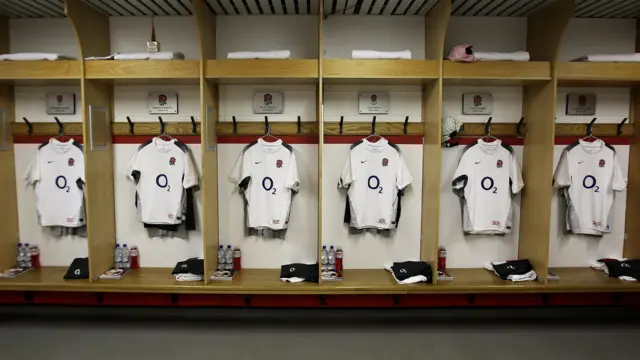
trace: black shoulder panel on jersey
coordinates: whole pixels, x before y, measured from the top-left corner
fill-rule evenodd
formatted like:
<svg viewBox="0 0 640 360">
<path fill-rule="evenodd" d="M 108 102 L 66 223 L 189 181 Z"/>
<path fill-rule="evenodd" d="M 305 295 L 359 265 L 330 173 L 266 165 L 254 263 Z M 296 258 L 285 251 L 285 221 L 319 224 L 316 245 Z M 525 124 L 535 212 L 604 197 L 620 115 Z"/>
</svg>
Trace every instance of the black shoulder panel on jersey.
<svg viewBox="0 0 640 360">
<path fill-rule="evenodd" d="M 83 151 L 83 145 L 80 143 L 74 140 L 72 142 L 73 145 L 82 151 Z"/>
<path fill-rule="evenodd" d="M 351 150 L 358 146 L 359 145 L 364 141 L 360 140 L 359 141 L 351 145 L 350 148 Z"/>
<path fill-rule="evenodd" d="M 256 140 L 247 145 L 243 148 L 243 152 L 245 152 L 250 148 L 258 143 L 258 141 Z"/>
<path fill-rule="evenodd" d="M 138 151 L 140 151 L 141 150 L 148 145 L 152 143 L 153 140 L 149 140 L 144 143 L 140 145 L 139 144 Z"/>
<path fill-rule="evenodd" d="M 177 147 L 181 149 L 184 153 L 188 153 L 188 146 L 184 143 L 178 140 L 177 139 L 174 143 Z"/>
<path fill-rule="evenodd" d="M 611 145 L 605 142 L 606 143 L 604 143 L 606 147 L 610 149 L 615 153 L 616 153 L 616 149 Z"/>
<path fill-rule="evenodd" d="M 399 154 L 400 152 L 400 148 L 395 144 L 389 141 L 388 142 L 389 146 L 390 146 L 395 149 Z"/>
<path fill-rule="evenodd" d="M 578 145 L 579 145 L 579 141 L 577 141 L 569 145 L 565 148 L 565 151 L 569 151 Z"/>
<path fill-rule="evenodd" d="M 139 184 L 138 183 L 140 179 L 141 175 L 140 171 L 136 170 L 135 170 L 133 171 L 132 171 L 131 175 L 134 179 L 135 184 Z"/>
<path fill-rule="evenodd" d="M 463 154 L 468 150 L 474 146 L 478 144 L 478 140 L 477 139 L 475 140 L 470 144 L 466 146 L 463 150 Z"/>
<path fill-rule="evenodd" d="M 292 146 L 284 142 L 282 142 L 282 146 L 283 146 L 291 152 L 293 152 Z"/>
<path fill-rule="evenodd" d="M 515 153 L 513 149 L 510 145 L 506 144 L 503 142 L 502 141 L 501 146 L 507 150 L 513 155 L 515 155 Z"/>
<path fill-rule="evenodd" d="M 39 145 L 38 150 L 39 150 L 48 145 L 50 143 L 48 142 L 49 141 L 45 142 Z"/>
<path fill-rule="evenodd" d="M 248 189 L 249 183 L 251 179 L 251 177 L 249 176 L 247 176 L 240 182 L 238 186 L 242 192 L 246 191 Z"/>
</svg>

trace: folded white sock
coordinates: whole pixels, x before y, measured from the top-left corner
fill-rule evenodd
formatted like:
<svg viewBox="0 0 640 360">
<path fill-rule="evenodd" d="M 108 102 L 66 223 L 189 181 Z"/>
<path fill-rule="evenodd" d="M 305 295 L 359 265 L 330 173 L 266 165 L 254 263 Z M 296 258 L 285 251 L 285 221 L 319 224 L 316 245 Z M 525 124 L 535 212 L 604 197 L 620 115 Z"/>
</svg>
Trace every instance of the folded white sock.
<svg viewBox="0 0 640 360">
<path fill-rule="evenodd" d="M 629 54 L 600 54 L 586 55 L 574 60 L 575 61 L 600 62 L 640 62 L 640 53 L 633 53 Z"/>
<path fill-rule="evenodd" d="M 15 61 L 28 61 L 47 60 L 51 61 L 60 60 L 71 60 L 75 59 L 75 58 L 59 54 L 51 53 L 38 53 L 35 52 L 31 53 L 22 53 L 4 54 L 0 55 L 0 61 L 6 61 L 4 60 Z"/>
<path fill-rule="evenodd" d="M 424 282 L 426 282 L 429 280 L 423 275 L 419 275 L 407 278 L 407 279 L 401 281 L 397 279 L 394 273 L 391 268 L 391 265 L 387 265 L 386 267 L 385 265 L 385 269 L 389 271 L 394 279 L 398 284 L 412 284 Z"/>
<path fill-rule="evenodd" d="M 253 51 L 233 52 L 229 52 L 227 56 L 228 59 L 291 59 L 291 51 L 287 50 L 278 50 L 276 51 L 265 51 L 261 52 Z"/>
<path fill-rule="evenodd" d="M 400 59 L 407 60 L 411 59 L 412 55 L 410 50 L 398 51 L 384 51 L 362 50 L 353 50 L 351 56 L 352 59 L 383 59 L 394 60 Z"/>
<path fill-rule="evenodd" d="M 530 61 L 530 54 L 525 51 L 521 51 L 505 53 L 497 52 L 480 52 L 474 51 L 474 56 L 477 61 Z"/>
<path fill-rule="evenodd" d="M 203 280 L 203 276 L 201 275 L 192 274 L 188 273 L 184 273 L 186 274 L 175 274 L 175 277 L 177 281 L 201 281 Z"/>
</svg>

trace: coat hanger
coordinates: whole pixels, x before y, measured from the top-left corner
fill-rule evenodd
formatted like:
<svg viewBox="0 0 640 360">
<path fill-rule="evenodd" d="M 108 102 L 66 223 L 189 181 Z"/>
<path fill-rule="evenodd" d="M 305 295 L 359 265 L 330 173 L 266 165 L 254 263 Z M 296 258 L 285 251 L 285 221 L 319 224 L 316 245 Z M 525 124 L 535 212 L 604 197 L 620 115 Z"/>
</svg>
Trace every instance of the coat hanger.
<svg viewBox="0 0 640 360">
<path fill-rule="evenodd" d="M 485 135 L 481 138 L 482 141 L 490 143 L 495 141 L 499 139 L 491 135 L 491 126 L 492 118 L 491 116 L 485 124 L 484 131 Z"/>
<path fill-rule="evenodd" d="M 581 139 L 582 141 L 589 142 L 594 142 L 598 140 L 601 140 L 597 137 L 592 135 L 592 127 L 595 122 L 597 119 L 598 118 L 593 118 L 586 128 L 586 136 Z"/>
<path fill-rule="evenodd" d="M 58 126 L 58 135 L 54 137 L 53 138 L 58 141 L 63 142 L 67 142 L 71 140 L 72 139 L 64 135 L 64 129 L 63 125 L 59 119 L 57 118 L 59 117 L 54 117 L 54 119 L 56 122 Z"/>
<path fill-rule="evenodd" d="M 372 125 L 371 134 L 365 138 L 366 140 L 373 139 L 373 141 L 374 143 L 382 139 L 382 137 L 377 135 L 376 132 L 376 116 L 374 116 L 372 121 Z"/>
<path fill-rule="evenodd" d="M 161 134 L 157 137 L 160 138 L 162 140 L 166 141 L 170 141 L 174 139 L 174 138 L 166 133 L 166 129 L 165 124 L 162 119 L 161 116 L 158 116 L 158 119 L 160 123 L 161 129 Z"/>
<path fill-rule="evenodd" d="M 268 116 L 265 116 L 265 135 L 260 138 L 262 139 L 269 142 L 274 142 L 280 139 L 272 135 L 271 134 L 271 126 L 269 123 Z"/>
</svg>

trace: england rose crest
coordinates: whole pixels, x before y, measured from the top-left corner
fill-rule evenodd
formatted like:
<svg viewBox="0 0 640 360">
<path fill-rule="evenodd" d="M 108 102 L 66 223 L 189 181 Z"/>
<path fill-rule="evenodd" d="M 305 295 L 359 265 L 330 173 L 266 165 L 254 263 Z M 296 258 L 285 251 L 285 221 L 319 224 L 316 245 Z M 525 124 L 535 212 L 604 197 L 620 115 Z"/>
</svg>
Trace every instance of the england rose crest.
<svg viewBox="0 0 640 360">
<path fill-rule="evenodd" d="M 277 168 L 281 168 L 283 164 L 283 161 L 279 159 L 276 162 L 276 166 Z"/>
<path fill-rule="evenodd" d="M 167 105 L 167 101 L 168 99 L 166 95 L 164 94 L 160 94 L 158 97 L 158 101 L 159 105 L 163 106 Z"/>
<path fill-rule="evenodd" d="M 382 165 L 383 167 L 387 167 L 388 165 L 388 160 L 387 158 L 383 158 L 382 161 Z"/>
<path fill-rule="evenodd" d="M 68 165 L 69 167 L 74 166 L 75 161 L 74 160 L 73 158 L 69 158 L 68 161 Z"/>
<path fill-rule="evenodd" d="M 173 157 L 172 156 L 169 160 L 169 165 L 173 166 L 175 165 L 176 159 Z"/>
<path fill-rule="evenodd" d="M 502 168 L 503 166 L 503 161 L 501 160 L 497 160 L 497 165 L 496 163 L 497 168 Z"/>
<path fill-rule="evenodd" d="M 482 105 L 482 100 L 483 102 L 482 96 L 478 95 L 475 95 L 473 98 L 473 102 L 475 107 L 478 107 Z"/>
<path fill-rule="evenodd" d="M 605 161 L 604 159 L 600 159 L 599 162 L 599 167 L 603 168 L 605 165 Z"/>
</svg>

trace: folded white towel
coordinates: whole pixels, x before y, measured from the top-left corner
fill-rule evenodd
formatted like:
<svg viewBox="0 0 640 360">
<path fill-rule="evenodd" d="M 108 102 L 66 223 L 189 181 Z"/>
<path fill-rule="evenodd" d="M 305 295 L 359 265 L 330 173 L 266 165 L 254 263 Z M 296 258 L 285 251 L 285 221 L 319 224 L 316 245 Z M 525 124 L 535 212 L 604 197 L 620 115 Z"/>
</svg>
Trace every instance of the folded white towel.
<svg viewBox="0 0 640 360">
<path fill-rule="evenodd" d="M 609 275 L 608 269 L 604 262 L 601 262 L 597 260 L 593 260 L 589 265 L 591 268 L 602 271 Z M 637 281 L 635 278 L 626 276 L 621 276 L 617 278 L 624 281 Z M 627 260 L 627 258 L 612 258 L 619 261 L 623 261 Z"/>
<path fill-rule="evenodd" d="M 280 278 L 280 280 L 284 282 L 297 283 L 304 282 L 305 280 L 304 278 L 292 277 L 290 278 Z"/>
<path fill-rule="evenodd" d="M 75 58 L 59 54 L 51 53 L 37 53 L 22 53 L 4 54 L 0 55 L 0 61 L 28 61 L 47 60 L 51 61 L 60 60 L 71 60 L 75 59 Z"/>
<path fill-rule="evenodd" d="M 204 277 L 201 275 L 192 274 L 188 273 L 183 273 L 185 274 L 175 274 L 175 276 L 176 280 L 181 282 L 196 281 L 202 281 Z"/>
<path fill-rule="evenodd" d="M 398 51 L 384 51 L 362 50 L 353 50 L 351 56 L 352 59 L 376 59 L 399 60 L 397 59 L 407 60 L 411 59 L 412 55 L 410 50 Z"/>
<path fill-rule="evenodd" d="M 114 60 L 181 60 L 185 59 L 184 55 L 180 52 L 173 52 L 163 51 L 165 52 L 148 53 L 144 52 L 136 53 L 118 53 L 113 56 Z"/>
<path fill-rule="evenodd" d="M 287 50 L 279 50 L 277 51 L 273 51 L 255 52 L 251 51 L 237 52 L 232 52 L 228 53 L 227 58 L 230 59 L 291 59 L 291 51 Z"/>
<path fill-rule="evenodd" d="M 533 281 L 537 279 L 537 273 L 533 270 L 521 275 L 508 275 L 507 280 L 514 282 L 529 281 Z M 498 261 L 494 262 L 490 262 L 485 264 L 484 267 L 485 269 L 493 272 L 497 275 L 500 276 L 495 270 L 493 267 L 493 264 L 497 264 L 495 265 L 501 264 L 506 262 L 504 261 Z"/>
<path fill-rule="evenodd" d="M 395 275 L 391 268 L 391 264 L 384 267 L 387 270 L 391 273 L 393 277 L 398 284 L 412 284 L 424 282 L 426 282 L 429 280 L 423 275 L 419 275 L 411 277 L 408 278 L 402 281 L 398 280 Z"/>
<path fill-rule="evenodd" d="M 525 51 L 520 51 L 507 53 L 495 52 L 480 52 L 474 51 L 474 56 L 477 61 L 530 61 L 530 54 Z"/>
<path fill-rule="evenodd" d="M 111 55 L 101 57 L 99 56 L 86 57 L 85 60 L 113 60 L 115 56 L 121 54 L 117 52 L 116 53 L 110 54 Z"/>
<path fill-rule="evenodd" d="M 579 58 L 573 61 L 601 62 L 640 62 L 640 53 L 634 53 L 630 54 L 601 54 L 587 55 Z"/>
</svg>

